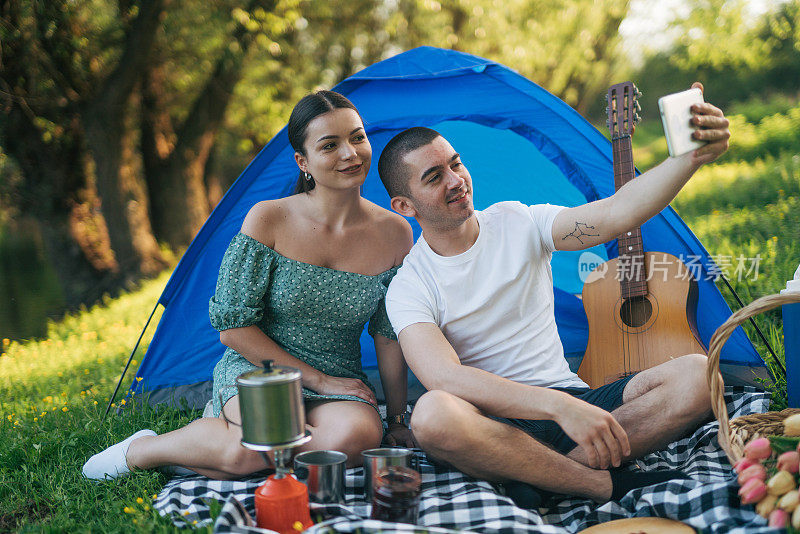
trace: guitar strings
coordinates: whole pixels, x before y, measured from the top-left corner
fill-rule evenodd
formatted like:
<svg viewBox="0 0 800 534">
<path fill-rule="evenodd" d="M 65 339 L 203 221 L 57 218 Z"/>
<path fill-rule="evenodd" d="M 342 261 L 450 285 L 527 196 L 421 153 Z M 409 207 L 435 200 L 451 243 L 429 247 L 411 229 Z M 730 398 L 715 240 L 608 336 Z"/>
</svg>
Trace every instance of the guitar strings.
<svg viewBox="0 0 800 534">
<path fill-rule="evenodd" d="M 620 295 L 620 313 L 619 318 L 621 322 L 622 353 L 623 372 L 627 372 L 629 355 L 628 351 L 627 320 L 627 312 L 625 305 L 624 283 L 626 274 L 624 271 L 624 236 L 618 237 L 618 246 L 617 269 L 616 275 L 619 279 Z M 615 190 L 619 190 L 621 186 L 619 175 L 621 171 L 620 166 L 620 148 L 619 146 L 622 141 L 620 136 L 612 145 L 615 186 Z M 616 102 L 616 98 L 612 100 L 612 107 Z"/>
<path fill-rule="evenodd" d="M 640 228 L 636 228 L 628 235 L 620 236 L 618 243 L 622 249 L 618 255 L 618 272 L 622 277 L 620 298 L 622 330 L 623 374 L 627 376 L 644 368 L 645 353 L 647 340 L 641 335 L 646 324 L 647 290 L 647 265 L 645 253 L 641 246 L 641 237 Z M 627 128 L 632 135 L 632 126 L 629 115 L 632 97 L 628 86 L 622 92 L 614 94 L 610 104 L 617 136 L 616 143 L 612 143 L 617 190 L 630 180 L 635 179 L 635 172 L 631 158 L 623 160 L 623 156 L 632 154 L 632 143 L 630 134 L 622 136 L 619 127 L 622 122 Z M 631 241 L 636 241 L 637 247 L 634 251 Z M 646 289 L 644 295 L 639 295 L 642 289 Z"/>
<path fill-rule="evenodd" d="M 624 263 L 627 268 L 626 281 L 627 294 L 624 323 L 624 344 L 625 348 L 624 369 L 624 375 L 628 376 L 634 372 L 644 368 L 644 359 L 645 341 L 639 331 L 639 323 L 643 318 L 643 313 L 646 297 L 638 294 L 641 288 L 641 279 L 646 270 L 644 252 L 639 245 L 640 241 L 639 229 L 631 230 L 631 235 L 624 238 L 625 255 L 628 260 Z M 620 174 L 625 174 L 626 182 L 635 179 L 633 169 L 631 170 L 632 160 L 622 158 L 631 153 L 631 136 L 626 136 L 620 141 L 618 155 L 620 166 Z M 632 241 L 636 242 L 636 250 L 633 250 Z M 628 98 L 627 93 L 624 98 Z"/>
<path fill-rule="evenodd" d="M 624 352 L 623 367 L 623 372 L 626 376 L 631 370 L 631 348 L 630 327 L 632 316 L 630 302 L 630 297 L 629 293 L 627 300 L 623 294 L 622 304 L 624 307 L 624 317 L 622 317 L 623 327 L 623 348 Z M 625 249 L 627 240 L 623 237 L 623 257 L 628 260 L 623 262 L 623 284 L 630 294 L 630 285 L 632 272 L 632 258 Z M 624 138 L 621 138 L 617 144 L 617 149 L 616 153 L 618 165 L 618 173 L 621 183 L 623 179 L 622 174 L 625 170 L 622 160 Z M 625 184 L 619 183 L 620 187 Z"/>
<path fill-rule="evenodd" d="M 638 335 L 637 329 L 640 318 L 636 313 L 641 303 L 638 293 L 640 286 L 639 281 L 642 274 L 638 269 L 644 269 L 644 262 L 643 251 L 637 246 L 637 250 L 633 251 L 630 262 L 631 268 L 631 289 L 635 288 L 636 296 L 631 298 L 631 306 L 629 306 L 629 327 L 636 342 L 636 359 L 637 369 L 642 369 L 642 354 L 643 350 L 642 341 L 642 337 Z M 629 182 L 635 179 L 635 173 L 633 168 L 632 153 L 632 137 L 629 135 L 625 140 L 624 154 L 620 154 L 621 160 L 623 155 L 628 156 L 627 160 L 623 162 L 625 175 Z M 630 88 L 625 86 L 625 109 L 630 110 L 632 105 L 631 100 Z M 632 125 L 629 121 L 631 115 L 627 114 L 624 119 L 627 122 L 628 128 L 632 135 Z M 630 374 L 635 370 L 632 364 L 626 371 L 626 375 Z M 637 239 L 637 245 L 641 243 L 641 239 Z M 634 260 L 641 258 L 641 263 Z M 633 235 L 631 235 L 628 241 L 632 240 Z"/>
</svg>

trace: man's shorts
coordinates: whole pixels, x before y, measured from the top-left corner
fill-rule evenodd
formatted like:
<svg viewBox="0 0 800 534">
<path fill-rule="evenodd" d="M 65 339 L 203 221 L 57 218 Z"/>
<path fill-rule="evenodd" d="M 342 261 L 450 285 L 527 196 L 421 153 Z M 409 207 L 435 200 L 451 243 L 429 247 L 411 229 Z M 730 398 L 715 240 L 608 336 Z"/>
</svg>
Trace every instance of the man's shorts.
<svg viewBox="0 0 800 534">
<path fill-rule="evenodd" d="M 491 417 L 496 420 L 521 429 L 539 441 L 550 446 L 562 454 L 567 454 L 578 445 L 572 439 L 568 437 L 558 424 L 551 420 L 532 420 Z M 623 391 L 628 382 L 633 378 L 634 374 L 623 378 L 595 389 L 585 388 L 553 388 L 567 393 L 581 400 L 610 412 L 622 405 L 623 401 Z"/>
</svg>

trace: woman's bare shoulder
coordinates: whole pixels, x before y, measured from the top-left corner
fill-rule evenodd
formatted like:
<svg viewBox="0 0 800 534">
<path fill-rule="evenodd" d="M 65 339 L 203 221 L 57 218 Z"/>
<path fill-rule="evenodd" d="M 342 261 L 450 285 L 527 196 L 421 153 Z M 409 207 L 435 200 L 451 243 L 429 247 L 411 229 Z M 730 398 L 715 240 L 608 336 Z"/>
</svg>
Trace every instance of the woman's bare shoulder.
<svg viewBox="0 0 800 534">
<path fill-rule="evenodd" d="M 379 229 L 381 239 L 395 255 L 395 264 L 400 264 L 405 256 L 408 252 L 413 244 L 413 232 L 410 224 L 404 217 L 394 212 L 385 209 L 373 203 L 369 202 L 369 211 L 375 228 Z"/>
<path fill-rule="evenodd" d="M 250 209 L 242 224 L 241 232 L 255 239 L 274 249 L 275 237 L 290 217 L 292 210 L 290 197 L 278 199 L 263 201 L 256 204 Z"/>
</svg>

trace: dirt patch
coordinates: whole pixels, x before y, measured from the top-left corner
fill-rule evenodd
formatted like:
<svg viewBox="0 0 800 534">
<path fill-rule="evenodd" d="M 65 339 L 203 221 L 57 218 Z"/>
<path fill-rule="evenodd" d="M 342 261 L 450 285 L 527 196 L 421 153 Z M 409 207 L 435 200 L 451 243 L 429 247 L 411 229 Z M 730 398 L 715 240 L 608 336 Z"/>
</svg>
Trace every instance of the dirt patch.
<svg viewBox="0 0 800 534">
<path fill-rule="evenodd" d="M 16 510 L 6 513 L 0 514 L 0 532 L 10 532 L 18 530 L 19 523 L 24 522 L 41 522 L 51 515 L 51 507 L 43 503 L 37 503 L 33 501 L 26 501 L 18 506 Z"/>
</svg>

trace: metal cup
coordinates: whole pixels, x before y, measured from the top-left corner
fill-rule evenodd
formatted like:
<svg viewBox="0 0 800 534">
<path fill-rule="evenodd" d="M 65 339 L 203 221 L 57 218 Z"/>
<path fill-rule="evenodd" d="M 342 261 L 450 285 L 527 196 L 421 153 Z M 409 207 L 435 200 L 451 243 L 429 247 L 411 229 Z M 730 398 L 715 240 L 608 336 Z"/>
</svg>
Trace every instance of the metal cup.
<svg viewBox="0 0 800 534">
<path fill-rule="evenodd" d="M 419 471 L 417 458 L 412 450 L 401 448 L 378 448 L 363 451 L 362 455 L 364 458 L 364 493 L 366 501 L 371 503 L 373 496 L 373 486 L 374 478 L 380 470 L 392 466 L 400 466 L 409 467 Z"/>
<path fill-rule="evenodd" d="M 330 450 L 318 450 L 304 452 L 297 455 L 294 460 L 294 472 L 297 479 L 308 487 L 310 502 L 323 503 L 344 503 L 345 479 L 345 465 L 347 457 L 344 453 Z"/>
</svg>

